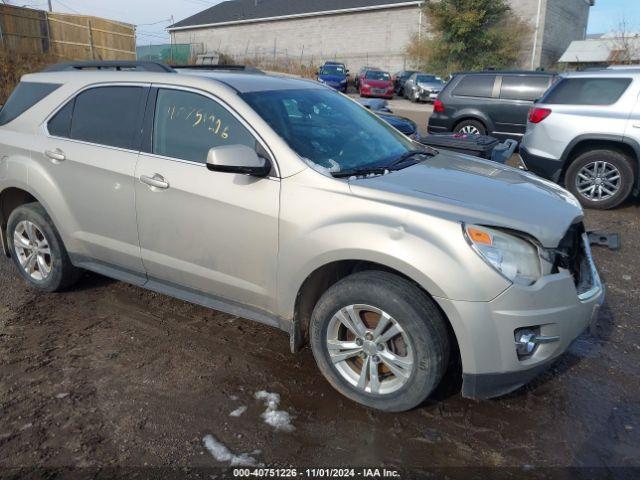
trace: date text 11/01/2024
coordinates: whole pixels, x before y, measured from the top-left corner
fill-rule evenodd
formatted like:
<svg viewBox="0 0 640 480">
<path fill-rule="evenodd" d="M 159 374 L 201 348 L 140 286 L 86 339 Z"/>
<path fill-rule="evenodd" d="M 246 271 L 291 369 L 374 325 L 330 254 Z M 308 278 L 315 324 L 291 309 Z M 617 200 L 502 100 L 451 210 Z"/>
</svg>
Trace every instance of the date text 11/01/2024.
<svg viewBox="0 0 640 480">
<path fill-rule="evenodd" d="M 396 470 L 381 468 L 367 468 L 359 469 L 347 468 L 343 469 L 339 468 L 313 468 L 297 469 L 293 468 L 281 469 L 260 468 L 250 469 L 247 468 L 243 469 L 233 469 L 233 476 L 236 478 L 247 478 L 251 477 L 262 478 L 400 478 L 400 473 Z"/>
</svg>

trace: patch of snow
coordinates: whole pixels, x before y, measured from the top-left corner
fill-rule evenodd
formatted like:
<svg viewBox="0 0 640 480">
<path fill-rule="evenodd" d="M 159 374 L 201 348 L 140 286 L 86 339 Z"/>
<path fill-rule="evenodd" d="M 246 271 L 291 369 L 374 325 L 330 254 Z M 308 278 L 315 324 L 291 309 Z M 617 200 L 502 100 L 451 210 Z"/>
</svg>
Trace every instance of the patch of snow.
<svg viewBox="0 0 640 480">
<path fill-rule="evenodd" d="M 246 412 L 247 408 L 246 406 L 242 406 L 233 411 L 229 414 L 232 417 L 239 417 Z"/>
<path fill-rule="evenodd" d="M 238 455 L 233 454 L 227 447 L 218 441 L 211 435 L 208 435 L 203 438 L 204 446 L 218 462 L 228 462 L 232 466 L 256 466 L 257 462 L 255 458 L 251 457 L 250 454 L 245 453 Z"/>
<path fill-rule="evenodd" d="M 308 158 L 302 157 L 303 161 L 311 168 L 316 171 L 326 176 L 331 177 L 333 173 L 339 172 L 341 169 L 340 165 L 333 159 L 328 160 L 332 167 L 327 168 L 314 162 Z"/>
<path fill-rule="evenodd" d="M 59 399 L 63 399 L 67 397 L 68 395 L 69 397 L 69 393 L 60 393 L 56 395 L 56 398 Z"/>
<path fill-rule="evenodd" d="M 260 391 L 255 394 L 255 398 L 258 400 L 262 400 L 267 408 L 261 416 L 266 423 L 277 430 L 288 432 L 295 430 L 295 428 L 291 422 L 291 417 L 289 413 L 285 411 L 278 410 L 280 402 L 280 395 L 276 393 L 271 393 L 264 391 Z"/>
</svg>

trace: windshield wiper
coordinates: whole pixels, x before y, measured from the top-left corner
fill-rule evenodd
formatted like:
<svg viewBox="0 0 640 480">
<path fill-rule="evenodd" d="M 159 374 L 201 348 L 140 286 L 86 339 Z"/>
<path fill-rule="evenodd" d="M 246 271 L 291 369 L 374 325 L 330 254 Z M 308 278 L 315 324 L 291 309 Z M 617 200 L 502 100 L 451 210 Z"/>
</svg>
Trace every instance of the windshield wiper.
<svg viewBox="0 0 640 480">
<path fill-rule="evenodd" d="M 335 178 L 346 178 L 354 176 L 363 176 L 371 174 L 378 175 L 382 175 L 388 172 L 390 168 L 377 166 L 373 167 L 364 167 L 346 170 L 341 171 L 337 172 L 332 172 L 332 176 Z"/>
<path fill-rule="evenodd" d="M 431 149 L 431 151 L 427 150 L 420 149 L 420 150 L 414 149 L 416 150 L 411 150 L 403 154 L 395 160 L 386 166 L 387 169 L 393 169 L 403 164 L 414 157 L 421 156 L 433 157 L 439 153 L 436 149 Z"/>
<path fill-rule="evenodd" d="M 390 163 L 385 165 L 366 166 L 337 172 L 332 172 L 332 176 L 336 178 L 346 178 L 354 176 L 379 175 L 383 175 L 391 171 L 398 170 L 398 167 L 414 157 L 421 156 L 432 157 L 438 154 L 438 151 L 427 146 L 425 149 L 419 149 L 411 150 L 403 154 Z"/>
</svg>

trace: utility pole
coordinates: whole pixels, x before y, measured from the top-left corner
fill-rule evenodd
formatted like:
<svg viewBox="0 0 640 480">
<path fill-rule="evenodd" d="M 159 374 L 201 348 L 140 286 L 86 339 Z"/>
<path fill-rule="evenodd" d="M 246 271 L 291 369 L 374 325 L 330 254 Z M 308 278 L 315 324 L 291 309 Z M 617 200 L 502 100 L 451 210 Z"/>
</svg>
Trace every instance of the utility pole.
<svg viewBox="0 0 640 480">
<path fill-rule="evenodd" d="M 48 10 L 49 12 L 53 12 L 52 4 L 52 0 L 48 0 Z"/>
</svg>

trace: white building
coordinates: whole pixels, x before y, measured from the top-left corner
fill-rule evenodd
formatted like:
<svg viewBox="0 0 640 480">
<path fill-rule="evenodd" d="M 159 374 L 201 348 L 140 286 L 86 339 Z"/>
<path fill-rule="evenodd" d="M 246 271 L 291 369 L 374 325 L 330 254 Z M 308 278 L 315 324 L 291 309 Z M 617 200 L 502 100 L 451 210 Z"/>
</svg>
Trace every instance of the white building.
<svg viewBox="0 0 640 480">
<path fill-rule="evenodd" d="M 559 61 L 578 68 L 601 67 L 605 66 L 625 63 L 640 64 L 640 33 L 620 37 L 613 35 L 603 35 L 596 38 L 588 38 L 584 40 L 573 41 L 561 57 Z"/>
<path fill-rule="evenodd" d="M 394 72 L 409 66 L 405 53 L 406 47 L 415 35 L 428 34 L 429 21 L 422 13 L 422 1 L 392 0 L 230 0 L 219 4 L 169 27 L 173 43 L 190 44 L 202 44 L 204 52 L 222 52 L 241 62 L 246 58 L 254 58 L 259 61 L 286 60 L 317 64 L 330 60 L 342 60 L 353 72 L 365 65 L 377 66 Z M 545 67 L 555 63 L 571 42 L 585 38 L 589 12 L 594 0 L 509 0 L 514 13 L 529 21 L 532 28 L 528 51 L 523 59 L 522 68 Z"/>
</svg>

